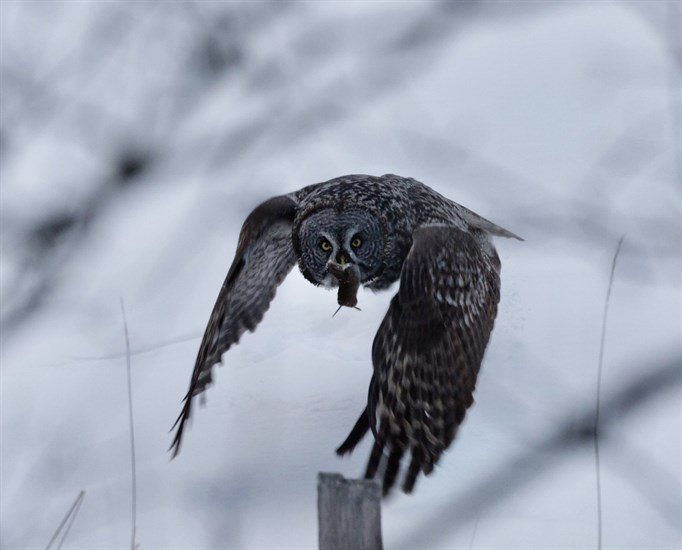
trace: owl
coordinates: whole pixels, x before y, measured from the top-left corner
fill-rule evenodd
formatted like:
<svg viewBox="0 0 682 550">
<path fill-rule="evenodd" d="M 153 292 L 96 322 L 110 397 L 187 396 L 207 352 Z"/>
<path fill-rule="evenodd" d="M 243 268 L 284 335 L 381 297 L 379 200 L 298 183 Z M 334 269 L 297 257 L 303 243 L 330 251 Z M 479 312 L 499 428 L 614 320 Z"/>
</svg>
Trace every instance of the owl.
<svg viewBox="0 0 682 550">
<path fill-rule="evenodd" d="M 390 174 L 379 177 L 364 175 L 343 176 L 267 200 L 250 213 L 242 227 L 235 256 L 219 294 L 201 342 L 188 391 L 184 399 L 171 448 L 174 457 L 178 454 L 187 420 L 191 417 L 193 400 L 211 384 L 213 367 L 221 363 L 222 356 L 247 330 L 254 331 L 274 297 L 278 286 L 297 263 L 303 276 L 314 285 L 338 289 L 338 306 L 355 307 L 360 286 L 379 292 L 400 281 L 372 344 L 373 375 L 369 384 L 367 404 L 344 442 L 336 449 L 337 455 L 349 454 L 370 430 L 374 440 L 365 475 L 368 479 L 381 475 L 384 495 L 394 486 L 403 464 L 402 490 L 411 492 L 420 473 L 429 474 L 453 440 L 467 410 L 472 404 L 476 379 L 495 320 L 500 294 L 500 260 L 490 238 L 496 236 L 522 239 L 413 179 Z"/>
</svg>

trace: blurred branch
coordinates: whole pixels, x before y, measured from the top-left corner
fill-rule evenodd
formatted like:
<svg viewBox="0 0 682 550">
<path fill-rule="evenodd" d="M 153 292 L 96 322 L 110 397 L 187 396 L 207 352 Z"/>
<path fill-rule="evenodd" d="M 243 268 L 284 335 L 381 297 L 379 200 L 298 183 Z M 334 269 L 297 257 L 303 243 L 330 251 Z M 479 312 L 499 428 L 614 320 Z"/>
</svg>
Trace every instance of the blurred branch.
<svg viewBox="0 0 682 550">
<path fill-rule="evenodd" d="M 610 462 L 614 465 L 613 472 L 619 475 L 662 517 L 675 529 L 680 530 L 680 520 L 682 513 L 680 498 L 680 491 L 675 491 L 670 489 L 679 486 L 679 479 L 665 467 L 661 463 L 653 454 L 637 446 L 630 438 L 620 437 L 612 444 L 619 450 L 617 459 Z M 646 476 L 641 475 L 641 472 L 646 472 Z"/>
<path fill-rule="evenodd" d="M 511 458 L 488 476 L 462 493 L 403 539 L 400 548 L 428 547 L 434 545 L 438 540 L 469 522 L 515 494 L 552 468 L 561 464 L 557 456 L 584 449 L 593 444 L 595 410 L 580 406 L 577 416 L 571 416 L 543 440 L 516 457 Z M 626 416 L 633 414 L 667 391 L 682 385 L 682 357 L 676 351 L 667 358 L 642 370 L 642 375 L 631 380 L 608 398 L 601 401 L 600 418 L 601 433 L 605 435 Z M 673 518 L 673 526 L 679 529 L 680 509 L 664 515 L 666 522 Z M 680 486 L 667 488 L 679 494 Z"/>
</svg>

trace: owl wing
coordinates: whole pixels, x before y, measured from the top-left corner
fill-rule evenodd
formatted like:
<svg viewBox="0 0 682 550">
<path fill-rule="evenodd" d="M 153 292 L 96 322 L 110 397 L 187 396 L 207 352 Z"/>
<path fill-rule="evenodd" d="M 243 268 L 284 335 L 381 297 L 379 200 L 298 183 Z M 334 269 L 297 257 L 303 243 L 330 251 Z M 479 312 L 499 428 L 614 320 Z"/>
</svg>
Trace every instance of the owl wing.
<svg viewBox="0 0 682 550">
<path fill-rule="evenodd" d="M 200 346 L 188 391 L 184 399 L 182 410 L 173 427 L 177 428 L 171 447 L 174 458 L 179 451 L 185 424 L 191 415 L 193 397 L 203 392 L 212 381 L 212 367 L 220 363 L 222 354 L 238 341 L 246 330 L 253 331 L 263 317 L 276 293 L 276 289 L 297 262 L 292 242 L 292 226 L 296 210 L 296 202 L 288 196 L 279 196 L 271 199 L 258 206 L 247 218 L 242 227 L 235 257 L 221 289 L 211 315 Z"/>
<path fill-rule="evenodd" d="M 429 474 L 445 449 L 450 445 L 467 409 L 473 402 L 472 394 L 485 349 L 493 326 L 500 294 L 499 261 L 494 251 L 485 252 L 473 234 L 453 227 L 427 226 L 415 230 L 411 248 L 403 265 L 399 291 L 394 297 L 375 338 L 372 351 L 374 373 L 370 384 L 367 407 L 346 440 L 336 452 L 340 454 L 349 453 L 371 427 L 375 440 L 366 471 L 366 478 L 372 478 L 383 467 L 383 490 L 386 495 L 395 482 L 403 455 L 409 451 L 411 458 L 403 484 L 403 491 L 411 492 L 420 471 Z"/>
</svg>

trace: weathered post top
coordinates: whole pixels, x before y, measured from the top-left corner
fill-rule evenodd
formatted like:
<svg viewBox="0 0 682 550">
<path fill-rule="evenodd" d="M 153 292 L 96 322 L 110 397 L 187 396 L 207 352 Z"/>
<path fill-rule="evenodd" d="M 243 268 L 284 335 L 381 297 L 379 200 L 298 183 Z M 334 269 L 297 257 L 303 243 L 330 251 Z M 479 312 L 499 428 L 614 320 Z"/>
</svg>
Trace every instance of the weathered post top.
<svg viewBox="0 0 682 550">
<path fill-rule="evenodd" d="M 375 480 L 355 479 L 347 480 L 342 475 L 319 472 L 318 477 L 318 530 L 319 550 L 382 550 L 381 527 L 381 488 Z"/>
</svg>

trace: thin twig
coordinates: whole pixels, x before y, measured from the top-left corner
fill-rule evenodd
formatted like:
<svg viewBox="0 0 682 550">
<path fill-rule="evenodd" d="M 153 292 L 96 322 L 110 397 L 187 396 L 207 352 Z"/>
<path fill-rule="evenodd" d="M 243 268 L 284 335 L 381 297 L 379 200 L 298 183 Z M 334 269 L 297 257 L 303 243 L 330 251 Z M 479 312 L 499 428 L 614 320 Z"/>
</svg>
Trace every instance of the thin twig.
<svg viewBox="0 0 682 550">
<path fill-rule="evenodd" d="M 60 542 L 58 548 L 60 548 L 64 541 L 79 509 L 85 494 L 85 490 L 81 490 L 67 513 L 63 519 L 45 548 L 47 550 L 50 548 L 57 538 L 62 530 L 68 522 L 68 525 Z"/>
<path fill-rule="evenodd" d="M 195 334 L 184 335 L 162 341 L 158 343 L 145 346 L 130 350 L 130 356 L 132 357 L 153 352 L 168 347 L 190 341 L 201 339 L 202 333 L 193 333 Z M 120 359 L 127 355 L 119 352 L 106 355 L 94 356 L 70 356 L 66 358 L 70 361 L 86 361 L 90 362 L 101 361 L 106 361 Z"/>
<path fill-rule="evenodd" d="M 626 235 L 622 235 L 618 243 L 612 262 L 604 309 L 601 336 L 596 389 L 596 401 L 593 432 L 594 436 L 595 469 L 596 475 L 597 511 L 597 548 L 601 550 L 602 546 L 602 508 L 601 485 L 600 460 L 599 435 L 599 426 L 601 402 L 601 385 L 606 332 L 609 306 L 617 259 Z"/>
<path fill-rule="evenodd" d="M 474 525 L 473 529 L 469 543 L 469 550 L 472 550 L 473 548 L 474 541 L 476 536 L 479 524 L 480 518 L 480 516 L 477 516 Z"/>
<path fill-rule="evenodd" d="M 131 550 L 136 550 L 136 467 L 135 450 L 134 425 L 132 391 L 130 347 L 128 329 L 123 298 L 121 296 L 120 304 L 123 321 L 125 340 L 128 396 L 131 457 L 132 481 L 131 493 L 132 491 L 132 521 L 131 544 Z"/>
<path fill-rule="evenodd" d="M 66 539 L 70 529 L 74 522 L 77 514 L 81 506 L 85 492 L 82 489 L 77 499 L 76 504 L 70 517 L 67 523 L 60 541 L 57 547 L 57 550 L 60 550 Z"/>
</svg>

